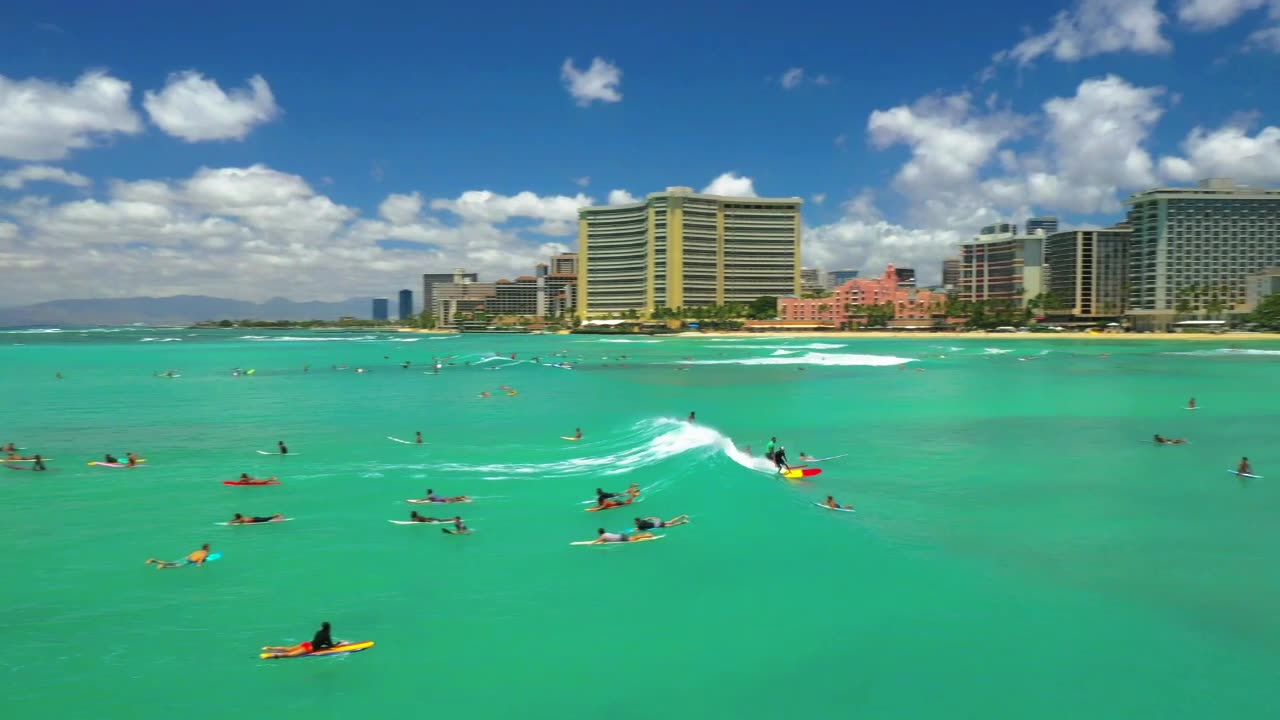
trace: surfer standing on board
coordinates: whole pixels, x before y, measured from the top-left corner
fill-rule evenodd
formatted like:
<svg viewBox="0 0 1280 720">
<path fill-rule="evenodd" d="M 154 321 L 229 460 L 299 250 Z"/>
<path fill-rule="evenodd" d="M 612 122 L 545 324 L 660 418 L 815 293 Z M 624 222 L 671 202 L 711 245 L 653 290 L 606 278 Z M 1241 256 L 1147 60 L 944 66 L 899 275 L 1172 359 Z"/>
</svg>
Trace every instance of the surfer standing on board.
<svg viewBox="0 0 1280 720">
<path fill-rule="evenodd" d="M 773 459 L 777 468 L 780 470 L 789 470 L 790 466 L 787 461 L 784 447 L 779 446 L 773 455 Z"/>
</svg>

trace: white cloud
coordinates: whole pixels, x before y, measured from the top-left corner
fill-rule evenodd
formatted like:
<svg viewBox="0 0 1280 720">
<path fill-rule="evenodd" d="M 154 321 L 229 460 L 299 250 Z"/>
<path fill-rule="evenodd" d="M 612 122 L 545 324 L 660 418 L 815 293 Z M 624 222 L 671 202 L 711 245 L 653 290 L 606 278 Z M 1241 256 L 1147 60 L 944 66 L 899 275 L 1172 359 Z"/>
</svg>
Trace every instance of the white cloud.
<svg viewBox="0 0 1280 720">
<path fill-rule="evenodd" d="M 415 192 L 411 194 L 391 194 L 379 205 L 379 216 L 396 225 L 409 225 L 416 221 L 424 208 L 425 203 L 420 193 Z"/>
<path fill-rule="evenodd" d="M 593 199 L 580 193 L 572 197 L 563 195 L 543 196 L 527 191 L 511 196 L 507 196 L 485 190 L 464 192 L 456 199 L 437 199 L 430 202 L 433 209 L 449 211 L 467 222 L 482 222 L 492 224 L 504 223 L 513 218 L 526 218 L 544 221 L 540 231 L 550 234 L 568 234 L 576 228 L 579 209 L 593 204 Z"/>
<path fill-rule="evenodd" d="M 1265 184 L 1280 181 L 1280 127 L 1269 126 L 1251 136 L 1245 127 L 1228 125 L 1211 132 L 1199 127 L 1192 130 L 1182 145 L 1186 157 L 1168 156 L 1161 158 L 1160 167 L 1162 174 L 1175 182 L 1187 182 L 1209 177 L 1230 177 L 1242 183 Z"/>
<path fill-rule="evenodd" d="M 834 145 L 840 148 L 846 147 L 847 143 L 847 135 L 842 133 L 835 137 L 834 141 Z"/>
<path fill-rule="evenodd" d="M 189 142 L 244 139 L 255 126 L 272 120 L 281 113 L 267 82 L 259 74 L 248 79 L 248 87 L 225 92 L 216 81 L 208 79 L 196 71 L 170 74 L 164 88 L 158 92 L 149 91 L 145 93 L 143 104 L 152 122 L 165 132 Z"/>
<path fill-rule="evenodd" d="M 1264 28 L 1251 33 L 1246 42 L 1247 48 L 1253 50 L 1260 50 L 1280 53 L 1280 25 Z"/>
<path fill-rule="evenodd" d="M 579 70 L 575 65 L 572 58 L 566 58 L 561 67 L 561 78 L 565 87 L 579 106 L 586 107 L 597 101 L 604 103 L 619 103 L 623 97 L 619 89 L 622 73 L 618 66 L 597 56 L 585 70 Z"/>
<path fill-rule="evenodd" d="M 1274 0 L 1179 0 L 1177 13 L 1179 20 L 1197 30 L 1211 30 L 1230 24 L 1246 13 L 1264 6 L 1270 2 L 1275 7 L 1280 7 Z"/>
<path fill-rule="evenodd" d="M 609 205 L 618 205 L 635 203 L 641 201 L 625 190 L 621 189 L 615 189 L 610 191 L 607 201 Z"/>
<path fill-rule="evenodd" d="M 0 188 L 15 190 L 22 189 L 27 182 L 48 182 L 64 184 L 74 187 L 87 187 L 92 183 L 88 178 L 78 173 L 69 172 L 61 168 L 44 165 L 27 165 L 5 173 L 0 173 Z"/>
<path fill-rule="evenodd" d="M 1043 33 L 1029 36 L 1012 48 L 998 53 L 994 58 L 997 62 L 1012 61 L 1025 66 L 1046 54 L 1066 63 L 1106 53 L 1131 52 L 1143 54 L 1160 54 L 1170 52 L 1173 47 L 1161 32 L 1166 17 L 1158 10 L 1156 0 L 1080 0 L 1072 9 L 1059 12 L 1053 19 L 1052 27 Z"/>
<path fill-rule="evenodd" d="M 786 90 L 791 90 L 796 88 L 807 82 L 819 86 L 826 86 L 831 84 L 832 80 L 828 75 L 819 73 L 815 75 L 810 75 L 801 67 L 791 67 L 778 77 L 778 81 L 782 88 Z"/>
<path fill-rule="evenodd" d="M 189 178 L 174 180 L 111 181 L 94 197 L 61 203 L 31 195 L 0 207 L 0 266 L 31 271 L 11 274 L 0 286 L 0 306 L 79 295 L 161 295 L 197 293 L 259 300 L 282 294 L 297 298 L 338 299 L 360 294 L 385 294 L 388 288 L 405 287 L 418 273 L 463 266 L 491 278 L 530 274 L 534 264 L 570 247 L 564 242 L 545 242 L 504 221 L 541 220 L 534 233 L 576 222 L 576 207 L 591 199 L 540 196 L 530 192 L 506 197 L 484 192 L 465 193 L 434 214 L 419 193 L 393 194 L 382 200 L 375 218 L 360 219 L 356 210 L 316 192 L 304 178 L 261 165 L 239 168 L 202 168 Z M 387 239 L 416 244 L 419 250 L 387 249 L 379 244 Z"/>
<path fill-rule="evenodd" d="M 574 179 L 575 184 L 579 185 L 581 187 L 585 188 L 589 186 L 591 181 L 591 176 L 583 176 Z"/>
<path fill-rule="evenodd" d="M 754 188 L 753 181 L 750 177 L 740 176 L 731 171 L 722 174 L 717 177 L 700 192 L 715 195 L 741 197 L 756 197 L 757 193 Z"/>
<path fill-rule="evenodd" d="M 811 196 L 811 200 L 814 204 L 819 205 L 823 204 L 827 198 L 827 193 L 816 193 Z"/>
<path fill-rule="evenodd" d="M 115 134 L 136 134 L 142 130 L 142 123 L 130 105 L 131 84 L 99 71 L 86 73 L 69 85 L 33 79 L 15 81 L 0 75 L 0 157 L 26 161 L 56 160 L 64 158 L 73 150 L 87 148 L 105 141 Z"/>
</svg>

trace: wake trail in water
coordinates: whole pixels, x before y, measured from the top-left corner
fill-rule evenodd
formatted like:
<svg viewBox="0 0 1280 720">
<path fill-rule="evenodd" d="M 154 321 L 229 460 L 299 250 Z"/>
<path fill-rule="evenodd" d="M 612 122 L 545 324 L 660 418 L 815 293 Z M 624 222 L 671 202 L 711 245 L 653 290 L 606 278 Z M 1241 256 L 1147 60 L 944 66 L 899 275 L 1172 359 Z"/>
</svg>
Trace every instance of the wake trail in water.
<svg viewBox="0 0 1280 720">
<path fill-rule="evenodd" d="M 484 474 L 485 479 L 512 479 L 531 476 L 546 477 L 614 476 L 622 475 L 678 457 L 687 456 L 697 459 L 723 454 L 746 468 L 773 472 L 773 464 L 762 458 L 750 458 L 736 449 L 729 438 L 712 428 L 669 418 L 659 418 L 637 422 L 632 432 L 612 443 L 614 452 L 607 447 L 603 454 L 543 463 L 462 464 L 458 463 L 411 467 L 443 472 Z"/>
</svg>

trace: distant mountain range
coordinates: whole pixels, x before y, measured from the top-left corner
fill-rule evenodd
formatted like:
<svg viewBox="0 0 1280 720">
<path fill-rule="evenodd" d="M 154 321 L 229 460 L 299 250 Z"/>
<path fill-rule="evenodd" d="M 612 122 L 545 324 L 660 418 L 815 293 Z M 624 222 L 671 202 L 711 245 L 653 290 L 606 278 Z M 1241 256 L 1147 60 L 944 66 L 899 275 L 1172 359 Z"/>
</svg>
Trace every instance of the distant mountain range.
<svg viewBox="0 0 1280 720">
<path fill-rule="evenodd" d="M 67 299 L 16 307 L 0 308 L 0 326 L 52 326 L 56 327 L 118 325 L 141 323 L 152 325 L 184 325 L 206 320 L 239 319 L 270 320 L 335 320 L 343 316 L 366 318 L 371 317 L 371 298 L 354 298 L 338 302 L 297 302 L 282 298 L 273 298 L 261 303 L 206 296 L 182 295 L 162 298 L 148 297 L 105 299 Z"/>
</svg>

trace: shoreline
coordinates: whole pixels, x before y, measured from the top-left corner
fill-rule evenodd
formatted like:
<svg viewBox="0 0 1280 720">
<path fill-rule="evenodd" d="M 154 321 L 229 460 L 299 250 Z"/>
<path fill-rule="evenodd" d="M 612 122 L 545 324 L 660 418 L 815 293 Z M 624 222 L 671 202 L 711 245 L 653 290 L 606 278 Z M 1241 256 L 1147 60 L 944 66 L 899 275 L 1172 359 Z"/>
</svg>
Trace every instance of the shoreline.
<svg viewBox="0 0 1280 720">
<path fill-rule="evenodd" d="M 641 337 L 694 339 L 699 337 L 714 338 L 784 338 L 807 339 L 827 338 L 850 339 L 942 339 L 966 341 L 980 340 L 984 341 L 1010 339 L 1022 341 L 1033 340 L 1141 341 L 1246 342 L 1280 341 L 1280 332 L 1245 333 L 1107 333 L 1069 332 L 1038 333 L 956 332 L 800 331 L 753 332 L 735 331 L 690 331 L 649 335 L 645 333 L 570 333 L 562 331 L 554 335 L 575 335 L 586 338 L 630 338 Z M 402 328 L 395 332 L 442 335 L 463 334 L 453 330 Z M 510 333 L 510 335 L 525 335 L 534 333 Z"/>
</svg>

